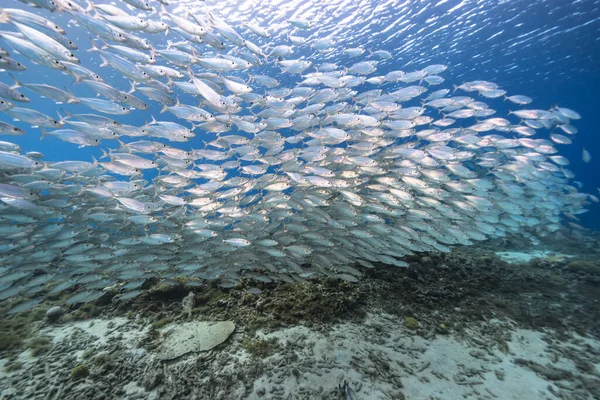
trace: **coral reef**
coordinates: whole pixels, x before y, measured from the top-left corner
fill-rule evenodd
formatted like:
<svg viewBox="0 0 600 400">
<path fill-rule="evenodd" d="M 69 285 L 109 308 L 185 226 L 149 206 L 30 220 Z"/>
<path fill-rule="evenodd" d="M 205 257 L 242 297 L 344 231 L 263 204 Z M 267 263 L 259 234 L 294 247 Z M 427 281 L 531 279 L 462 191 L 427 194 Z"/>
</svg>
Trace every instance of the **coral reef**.
<svg viewBox="0 0 600 400">
<path fill-rule="evenodd" d="M 72 370 L 70 375 L 72 379 L 76 380 L 85 378 L 89 376 L 89 370 L 87 366 L 82 364 L 81 364 L 79 365 L 78 365 Z"/>
<path fill-rule="evenodd" d="M 420 326 L 419 322 L 414 318 L 412 317 L 408 317 L 404 318 L 403 326 L 408 329 L 411 330 L 417 330 Z"/>
<path fill-rule="evenodd" d="M 241 346 L 254 357 L 264 358 L 269 356 L 273 354 L 279 350 L 281 346 L 276 338 L 271 338 L 267 339 L 257 338 L 252 339 L 250 338 L 246 338 L 241 342 Z"/>
</svg>

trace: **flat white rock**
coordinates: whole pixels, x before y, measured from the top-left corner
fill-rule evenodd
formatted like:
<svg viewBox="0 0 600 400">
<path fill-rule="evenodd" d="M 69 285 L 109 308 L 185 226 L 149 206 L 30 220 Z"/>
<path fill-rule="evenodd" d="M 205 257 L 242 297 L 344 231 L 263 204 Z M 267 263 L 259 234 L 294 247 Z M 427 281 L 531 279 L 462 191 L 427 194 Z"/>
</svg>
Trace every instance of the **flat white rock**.
<svg viewBox="0 0 600 400">
<path fill-rule="evenodd" d="M 161 360 L 172 360 L 191 352 L 198 352 L 210 350 L 222 343 L 231 335 L 235 328 L 235 324 L 231 321 L 195 321 L 185 323 L 168 325 L 158 331 L 166 335 L 165 339 L 157 351 L 157 358 Z"/>
</svg>

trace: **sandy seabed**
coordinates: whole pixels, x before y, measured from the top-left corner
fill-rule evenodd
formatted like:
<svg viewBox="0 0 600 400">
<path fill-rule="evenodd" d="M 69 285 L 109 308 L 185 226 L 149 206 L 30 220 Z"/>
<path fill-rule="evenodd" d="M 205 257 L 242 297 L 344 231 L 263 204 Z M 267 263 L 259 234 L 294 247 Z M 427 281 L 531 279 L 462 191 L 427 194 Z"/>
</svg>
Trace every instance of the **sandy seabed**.
<svg viewBox="0 0 600 400">
<path fill-rule="evenodd" d="M 449 334 L 426 339 L 415 334 L 393 316 L 385 314 L 368 315 L 362 324 L 344 323 L 333 326 L 329 332 L 315 331 L 303 326 L 278 330 L 268 333 L 258 332 L 256 337 L 278 345 L 259 361 L 242 346 L 243 333 L 234 333 L 225 343 L 205 353 L 191 353 L 171 362 L 157 361 L 157 352 L 147 351 L 141 344 L 150 327 L 122 318 L 81 321 L 43 329 L 41 333 L 52 338 L 53 349 L 43 357 L 35 358 L 24 351 L 17 359 L 24 364 L 22 370 L 3 375 L 2 396 L 8 399 L 159 399 L 167 398 L 306 399 L 318 398 L 329 399 L 346 398 L 338 386 L 345 381 L 352 390 L 352 399 L 518 399 L 595 398 L 585 385 L 598 383 L 597 371 L 600 367 L 600 341 L 575 335 L 565 342 L 553 339 L 555 332 L 536 331 L 514 327 L 510 322 L 492 321 L 487 322 L 512 331 L 512 339 L 506 342 L 507 352 L 490 345 L 482 329 L 473 327 L 471 340 L 458 339 Z M 95 365 L 102 356 L 110 357 L 111 352 L 120 352 L 121 372 L 105 374 L 98 370 L 103 367 L 90 367 L 90 375 L 77 381 L 68 376 L 77 365 Z M 583 373 L 575 360 L 563 355 L 571 352 L 583 355 L 593 352 L 596 356 L 589 355 L 594 370 Z M 182 397 L 171 397 L 169 387 L 175 387 Z M 252 378 L 243 379 L 245 369 L 252 370 Z M 93 356 L 84 354 L 91 348 L 95 350 Z M 258 362 L 263 372 L 255 375 Z M 202 392 L 195 390 L 194 386 L 204 386 Z"/>
</svg>

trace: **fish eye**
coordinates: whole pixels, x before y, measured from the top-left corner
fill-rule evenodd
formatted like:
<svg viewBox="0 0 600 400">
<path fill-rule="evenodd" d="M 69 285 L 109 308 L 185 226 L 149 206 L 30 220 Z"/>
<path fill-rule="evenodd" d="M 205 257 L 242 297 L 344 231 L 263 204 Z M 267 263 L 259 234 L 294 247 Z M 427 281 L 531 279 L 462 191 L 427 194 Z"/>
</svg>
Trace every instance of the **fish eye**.
<svg viewBox="0 0 600 400">
<path fill-rule="evenodd" d="M 12 129 L 14 132 L 18 132 L 19 130 L 19 128 L 15 127 Z"/>
</svg>

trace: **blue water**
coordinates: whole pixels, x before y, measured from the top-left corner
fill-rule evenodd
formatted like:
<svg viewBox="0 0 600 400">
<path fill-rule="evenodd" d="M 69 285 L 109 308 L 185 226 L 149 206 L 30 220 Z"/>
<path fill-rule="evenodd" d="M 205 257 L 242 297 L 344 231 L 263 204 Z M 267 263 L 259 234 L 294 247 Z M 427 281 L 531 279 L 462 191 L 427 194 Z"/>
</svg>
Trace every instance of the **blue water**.
<svg viewBox="0 0 600 400">
<path fill-rule="evenodd" d="M 206 1 L 206 5 L 256 44 L 263 45 L 289 44 L 285 37 L 288 32 L 308 38 L 307 45 L 296 47 L 293 58 L 310 57 L 313 62 L 335 62 L 346 67 L 363 59 L 342 55 L 343 48 L 361 45 L 370 50 L 388 50 L 394 58 L 380 64 L 375 75 L 382 75 L 393 70 L 411 71 L 433 64 L 445 64 L 450 68 L 442 75 L 447 81 L 435 89 L 472 80 L 486 80 L 495 82 L 510 95 L 523 94 L 534 98 L 533 108 L 547 109 L 556 104 L 578 111 L 584 118 L 573 123 L 579 130 L 572 145 L 557 145 L 560 153 L 571 160 L 570 168 L 584 187 L 582 191 L 597 195 L 600 184 L 600 133 L 597 128 L 600 86 L 600 0 L 564 1 L 549 0 L 545 1 L 516 0 L 496 1 L 350 1 L 324 2 L 316 1 Z M 101 148 L 118 147 L 117 141 L 103 141 L 100 147 L 80 148 L 52 137 L 40 141 L 40 130 L 12 120 L 6 115 L 0 113 L 0 120 L 12 123 L 28 131 L 25 136 L 0 138 L 22 145 L 23 151 L 42 151 L 47 161 L 70 160 L 90 160 L 101 156 Z M 129 90 L 130 84 L 112 69 L 99 67 L 100 60 L 97 54 L 84 51 L 89 47 L 89 34 L 66 15 L 39 10 L 39 14 L 51 19 L 67 30 L 67 35 L 81 47 L 76 53 L 84 66 L 97 72 L 107 82 L 123 90 Z M 94 97 L 94 92 L 82 85 L 71 85 L 72 78 L 55 71 L 40 67 L 15 54 L 14 58 L 29 66 L 26 72 L 12 72 L 22 81 L 28 83 L 50 83 L 58 87 L 67 86 L 78 96 Z M 168 113 L 160 114 L 160 104 L 151 101 L 149 111 L 136 110 L 125 116 L 114 116 L 117 121 L 138 126 L 150 121 L 152 115 L 159 119 L 184 123 Z M 31 106 L 52 116 L 66 108 L 71 113 L 92 113 L 84 105 L 58 105 L 23 89 L 32 100 Z M 271 75 L 281 80 L 283 86 L 293 87 L 295 78 L 280 73 L 279 68 L 270 66 L 253 69 L 249 73 Z M 600 229 L 600 205 L 592 204 L 588 213 L 581 216 L 580 224 L 588 228 Z M 336 39 L 334 52 L 319 54 L 309 46 L 314 40 L 330 36 Z M 242 27 L 242 23 L 251 20 L 268 29 L 273 37 L 265 40 L 257 37 Z M 290 18 L 307 18 L 315 25 L 306 31 L 295 30 L 285 22 Z M 152 42 L 164 46 L 168 40 L 182 40 L 173 32 L 148 36 Z M 185 149 L 204 146 L 203 139 L 213 140 L 199 135 L 188 143 L 169 143 L 175 147 Z M 492 108 L 503 110 L 509 106 L 498 98 L 488 102 Z M 14 0 L 4 0 L 1 6 L 20 8 L 24 4 Z M 583 147 L 593 155 L 590 163 L 584 163 L 581 157 Z M 9 84 L 12 79 L 4 72 L 0 72 L 0 80 Z M 182 102 L 197 103 L 192 97 L 179 96 Z M 373 86 L 365 84 L 357 90 L 371 90 Z M 168 11 L 179 11 L 175 6 L 169 6 Z M 150 18 L 161 18 L 152 11 Z M 129 142 L 138 138 L 124 138 Z"/>
</svg>

